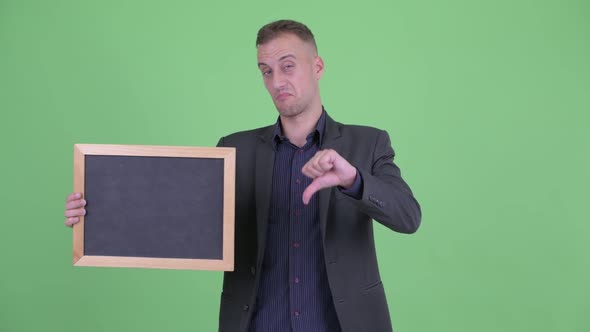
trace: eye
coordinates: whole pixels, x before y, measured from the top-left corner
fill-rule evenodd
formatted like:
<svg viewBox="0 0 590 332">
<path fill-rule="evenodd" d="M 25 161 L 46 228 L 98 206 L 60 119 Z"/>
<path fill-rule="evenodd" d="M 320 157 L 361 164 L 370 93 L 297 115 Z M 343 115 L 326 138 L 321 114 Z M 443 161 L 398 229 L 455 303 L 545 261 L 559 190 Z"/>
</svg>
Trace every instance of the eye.
<svg viewBox="0 0 590 332">
<path fill-rule="evenodd" d="M 286 70 L 290 70 L 295 67 L 294 66 L 293 64 L 292 64 L 287 64 L 283 67 L 285 71 Z"/>
<path fill-rule="evenodd" d="M 264 69 L 266 70 L 262 70 L 262 75 L 265 76 L 271 76 L 269 75 L 273 72 L 269 69 Z"/>
</svg>

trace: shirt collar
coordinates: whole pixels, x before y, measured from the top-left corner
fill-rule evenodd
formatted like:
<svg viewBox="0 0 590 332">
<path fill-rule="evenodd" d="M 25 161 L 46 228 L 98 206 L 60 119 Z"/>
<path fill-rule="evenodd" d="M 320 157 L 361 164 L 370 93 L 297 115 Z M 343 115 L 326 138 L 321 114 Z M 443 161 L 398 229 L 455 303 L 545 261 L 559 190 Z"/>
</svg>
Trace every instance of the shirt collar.
<svg viewBox="0 0 590 332">
<path fill-rule="evenodd" d="M 316 139 L 320 146 L 322 146 L 325 129 L 326 116 L 326 112 L 322 105 L 322 112 L 320 117 L 317 123 L 316 128 L 313 132 L 308 135 L 308 140 L 310 135 L 314 135 L 314 139 Z M 273 148 L 277 151 L 277 145 L 281 142 L 287 139 L 283 134 L 283 130 L 281 122 L 279 117 L 276 123 L 274 128 L 273 139 Z"/>
</svg>

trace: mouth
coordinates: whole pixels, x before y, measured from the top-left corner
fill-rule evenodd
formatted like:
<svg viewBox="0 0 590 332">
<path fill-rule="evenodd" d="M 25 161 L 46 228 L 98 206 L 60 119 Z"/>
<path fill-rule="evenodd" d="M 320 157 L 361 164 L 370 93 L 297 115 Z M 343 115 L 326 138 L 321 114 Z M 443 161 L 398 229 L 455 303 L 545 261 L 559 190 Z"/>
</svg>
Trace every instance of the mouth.
<svg viewBox="0 0 590 332">
<path fill-rule="evenodd" d="M 284 93 L 280 93 L 276 95 L 275 99 L 278 101 L 282 101 L 286 99 L 290 96 L 293 96 L 289 93 L 283 92 Z"/>
</svg>

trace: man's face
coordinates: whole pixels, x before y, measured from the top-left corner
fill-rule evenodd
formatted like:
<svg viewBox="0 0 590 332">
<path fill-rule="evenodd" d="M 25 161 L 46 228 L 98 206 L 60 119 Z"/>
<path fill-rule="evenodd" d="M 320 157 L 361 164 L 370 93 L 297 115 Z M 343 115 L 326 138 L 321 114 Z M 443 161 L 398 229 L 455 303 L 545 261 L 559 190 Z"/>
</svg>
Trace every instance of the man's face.
<svg viewBox="0 0 590 332">
<path fill-rule="evenodd" d="M 319 80 L 323 72 L 323 63 L 311 43 L 306 43 L 294 34 L 286 33 L 258 46 L 258 66 L 263 76 L 264 84 L 281 116 L 292 117 L 299 115 L 315 103 L 321 105 L 319 97 Z"/>
</svg>

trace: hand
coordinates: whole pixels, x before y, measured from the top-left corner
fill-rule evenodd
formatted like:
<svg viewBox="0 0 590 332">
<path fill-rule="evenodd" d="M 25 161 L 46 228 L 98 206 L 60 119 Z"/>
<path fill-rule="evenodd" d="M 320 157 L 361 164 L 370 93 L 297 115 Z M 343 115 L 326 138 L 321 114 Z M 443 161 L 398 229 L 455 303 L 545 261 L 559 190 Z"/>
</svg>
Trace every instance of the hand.
<svg viewBox="0 0 590 332">
<path fill-rule="evenodd" d="M 346 189 L 350 188 L 353 184 L 357 175 L 357 171 L 355 167 L 338 154 L 335 150 L 328 149 L 318 151 L 302 168 L 303 174 L 313 179 L 312 183 L 307 187 L 303 193 L 303 201 L 307 206 L 313 194 L 322 189 L 336 186 L 340 186 Z"/>
<path fill-rule="evenodd" d="M 66 219 L 64 223 L 66 226 L 71 227 L 80 221 L 80 216 L 84 216 L 86 213 L 84 206 L 86 205 L 86 201 L 82 197 L 82 193 L 72 193 L 67 196 L 66 200 L 65 209 L 66 207 L 65 214 Z"/>
</svg>

